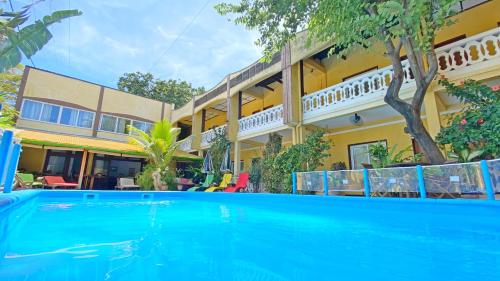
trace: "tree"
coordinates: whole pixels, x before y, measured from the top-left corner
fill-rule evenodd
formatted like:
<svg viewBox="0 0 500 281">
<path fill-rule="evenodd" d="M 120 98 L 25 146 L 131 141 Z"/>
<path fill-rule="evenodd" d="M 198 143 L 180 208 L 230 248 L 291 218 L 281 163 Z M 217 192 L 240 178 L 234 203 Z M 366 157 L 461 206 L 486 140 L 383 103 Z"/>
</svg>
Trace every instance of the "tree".
<svg viewBox="0 0 500 281">
<path fill-rule="evenodd" d="M 164 179 L 170 177 L 171 171 L 169 170 L 169 166 L 176 150 L 181 143 L 176 141 L 180 132 L 180 128 L 174 128 L 168 120 L 162 120 L 155 123 L 149 133 L 143 131 L 132 126 L 129 126 L 130 132 L 129 142 L 141 146 L 147 155 L 149 163 L 153 168 L 151 170 L 155 190 L 161 190 L 163 184 L 160 179 Z"/>
<path fill-rule="evenodd" d="M 50 15 L 45 16 L 41 19 L 35 20 L 33 24 L 25 25 L 30 15 L 30 10 L 34 4 L 23 7 L 20 11 L 7 12 L 0 8 L 0 72 L 4 72 L 20 63 L 23 55 L 29 59 L 46 45 L 53 36 L 47 28 L 52 24 L 67 18 L 83 14 L 77 10 L 63 10 L 54 12 Z"/>
<path fill-rule="evenodd" d="M 214 178 L 214 182 L 218 182 L 222 181 L 223 173 L 220 168 L 222 163 L 224 160 L 224 155 L 228 147 L 231 143 L 227 138 L 225 130 L 214 130 L 215 136 L 210 141 L 211 145 L 208 150 L 211 154 L 214 171 L 213 170 Z"/>
<path fill-rule="evenodd" d="M 276 133 L 271 133 L 269 136 L 269 140 L 266 144 L 263 154 L 262 169 L 262 179 L 265 189 L 270 192 L 274 193 L 278 193 L 281 191 L 282 187 L 283 176 L 280 172 L 275 165 L 275 160 L 281 150 L 282 146 L 282 136 Z"/>
<path fill-rule="evenodd" d="M 191 84 L 185 81 L 175 80 L 171 79 L 167 80 L 156 79 L 151 73 L 146 73 L 136 72 L 134 73 L 125 73 L 119 78 L 118 85 L 118 89 L 140 96 L 146 97 L 172 104 L 175 104 L 175 107 L 178 108 L 186 104 L 195 95 L 203 94 L 205 90 L 203 87 L 193 88 Z"/>
<path fill-rule="evenodd" d="M 284 0 L 241 0 L 239 4 L 218 4 L 216 8 L 220 14 L 225 15 L 230 13 L 237 14 L 235 22 L 259 31 L 261 35 L 256 43 L 265 47 L 264 55 L 268 59 L 290 41 L 294 39 L 299 31 L 307 30 L 307 44 L 314 42 L 335 42 L 335 47 L 330 51 L 342 56 L 355 47 L 371 48 L 376 41 L 384 44 L 386 55 L 390 58 L 394 71 L 394 76 L 383 99 L 404 117 L 407 125 L 406 131 L 414 137 L 432 163 L 443 163 L 445 159 L 438 147 L 424 126 L 421 117 L 421 109 L 427 89 L 434 79 L 439 68 L 434 47 L 435 36 L 438 30 L 452 22 L 450 17 L 453 13 L 453 7 L 459 0 L 432 0 L 428 1 L 416 0 L 316 0 L 306 1 Z M 403 51 L 408 58 L 408 62 L 416 82 L 416 90 L 411 101 L 407 102 L 399 97 L 404 77 L 402 58 Z"/>
<path fill-rule="evenodd" d="M 13 126 L 15 118 L 18 113 L 15 109 L 14 105 L 19 88 L 22 77 L 22 71 L 23 67 L 19 64 L 17 67 L 13 68 L 8 71 L 0 73 L 0 102 L 1 106 L 0 117 L 0 128 L 9 128 Z"/>
<path fill-rule="evenodd" d="M 496 85 L 491 88 L 476 81 L 470 80 L 464 81 L 463 85 L 456 85 L 446 80 L 440 82 L 446 89 L 447 93 L 459 99 L 465 106 L 461 111 L 451 116 L 447 127 L 442 128 L 436 139 L 440 145 L 449 145 L 453 153 L 448 156 L 452 156 L 462 162 L 469 162 L 476 158 L 496 158 L 500 156 L 500 86 Z"/>
</svg>

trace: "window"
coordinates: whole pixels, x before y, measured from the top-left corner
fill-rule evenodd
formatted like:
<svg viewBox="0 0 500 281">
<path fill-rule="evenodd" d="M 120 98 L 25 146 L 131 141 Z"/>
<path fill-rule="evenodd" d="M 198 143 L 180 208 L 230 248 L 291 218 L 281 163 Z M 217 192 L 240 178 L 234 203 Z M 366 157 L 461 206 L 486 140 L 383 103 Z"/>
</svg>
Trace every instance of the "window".
<svg viewBox="0 0 500 281">
<path fill-rule="evenodd" d="M 363 167 L 363 163 L 367 164 L 371 164 L 371 161 L 369 153 L 369 149 L 370 145 L 376 144 L 379 142 L 377 141 L 375 142 L 365 143 L 361 144 L 357 144 L 349 145 L 349 150 L 350 168 L 353 169 L 362 169 Z M 386 141 L 380 141 L 384 146 L 388 146 L 387 145 Z"/>
<path fill-rule="evenodd" d="M 41 121 L 49 122 L 53 123 L 57 123 L 59 117 L 60 107 L 58 106 L 47 104 L 43 104 L 40 120 Z"/>
<path fill-rule="evenodd" d="M 117 130 L 116 131 L 117 133 L 128 134 L 129 132 L 129 127 L 131 123 L 131 120 L 126 119 L 118 118 Z"/>
<path fill-rule="evenodd" d="M 78 121 L 77 126 L 87 128 L 91 128 L 93 124 L 94 116 L 94 112 L 82 111 L 80 109 L 78 117 Z"/>
<path fill-rule="evenodd" d="M 41 102 L 26 99 L 23 101 L 23 105 L 21 111 L 21 118 L 64 125 L 81 127 L 86 128 L 91 128 L 94 120 L 94 113 L 89 111 L 80 110 L 72 108 Z"/>
<path fill-rule="evenodd" d="M 42 104 L 40 103 L 29 100 L 25 100 L 23 104 L 22 112 L 21 113 L 21 117 L 27 119 L 38 120 L 40 117 L 41 110 L 42 108 Z"/>
<path fill-rule="evenodd" d="M 76 126 L 78 114 L 78 111 L 74 109 L 68 108 L 63 108 L 61 115 L 60 123 L 66 125 L 72 126 Z"/>
<path fill-rule="evenodd" d="M 100 130 L 110 132 L 122 134 L 130 134 L 129 126 L 131 125 L 138 129 L 143 130 L 141 131 L 149 132 L 151 128 L 152 124 L 151 123 L 116 117 L 108 115 L 103 115 L 101 121 Z"/>
</svg>

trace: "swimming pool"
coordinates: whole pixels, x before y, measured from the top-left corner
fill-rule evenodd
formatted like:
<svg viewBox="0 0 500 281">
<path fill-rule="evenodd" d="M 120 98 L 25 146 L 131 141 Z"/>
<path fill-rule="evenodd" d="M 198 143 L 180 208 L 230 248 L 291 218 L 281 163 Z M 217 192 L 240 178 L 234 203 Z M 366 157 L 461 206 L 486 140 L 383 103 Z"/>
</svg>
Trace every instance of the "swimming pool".
<svg viewBox="0 0 500 281">
<path fill-rule="evenodd" d="M 458 200 L 402 199 L 301 196 L 286 195 L 166 192 L 98 192 L 70 191 L 26 191 L 13 193 L 12 197 L 20 198 L 17 205 L 0 213 L 0 280 L 447 280 L 500 280 L 500 206 L 497 202 Z M 10 200 L 0 196 L 0 212 Z"/>
</svg>

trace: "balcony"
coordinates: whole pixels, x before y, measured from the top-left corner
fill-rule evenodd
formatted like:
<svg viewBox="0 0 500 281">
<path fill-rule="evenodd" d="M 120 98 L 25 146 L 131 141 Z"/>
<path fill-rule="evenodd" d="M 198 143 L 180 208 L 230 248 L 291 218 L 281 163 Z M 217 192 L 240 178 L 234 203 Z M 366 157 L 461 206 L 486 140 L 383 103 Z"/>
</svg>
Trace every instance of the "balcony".
<svg viewBox="0 0 500 281">
<path fill-rule="evenodd" d="M 185 138 L 181 144 L 180 143 L 179 149 L 186 152 L 189 152 L 193 150 L 192 148 L 193 136 L 188 136 L 190 137 Z"/>
<path fill-rule="evenodd" d="M 309 123 L 326 118 L 325 114 L 356 106 L 378 100 L 382 100 L 393 77 L 393 70 L 392 65 L 384 68 L 376 70 L 346 81 L 321 90 L 306 96 L 302 97 L 302 106 L 304 123 Z M 485 69 L 493 67 L 498 67 L 498 58 L 500 58 L 500 27 L 495 29 L 476 35 L 436 49 L 439 66 L 439 73 L 451 76 L 456 75 L 463 77 L 471 76 L 479 68 Z M 414 79 L 411 73 L 408 62 L 404 60 L 403 65 L 405 75 L 402 90 L 414 87 Z M 467 75 L 458 71 L 467 67 Z"/>
<path fill-rule="evenodd" d="M 223 134 L 225 132 L 227 125 L 222 125 L 215 128 L 214 128 L 202 133 L 201 136 L 201 140 L 200 145 L 202 149 L 210 147 L 210 146 L 212 142 L 215 138 L 217 133 L 219 134 Z"/>
<path fill-rule="evenodd" d="M 283 125 L 283 107 L 281 104 L 258 113 L 239 119 L 239 129 L 238 136 L 247 135 L 257 132 L 262 132 L 276 128 Z"/>
</svg>

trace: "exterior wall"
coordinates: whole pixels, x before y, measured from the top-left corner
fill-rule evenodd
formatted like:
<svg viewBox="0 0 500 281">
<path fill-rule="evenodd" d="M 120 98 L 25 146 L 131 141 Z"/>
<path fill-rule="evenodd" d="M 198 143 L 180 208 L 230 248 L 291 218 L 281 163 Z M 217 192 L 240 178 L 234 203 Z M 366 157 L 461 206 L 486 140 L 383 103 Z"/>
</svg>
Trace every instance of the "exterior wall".
<svg viewBox="0 0 500 281">
<path fill-rule="evenodd" d="M 30 68 L 29 75 L 24 88 L 23 98 L 38 98 L 59 101 L 61 105 L 65 103 L 76 104 L 82 107 L 95 111 L 97 107 L 99 96 L 101 86 L 75 79 L 74 79 L 34 68 Z"/>
<path fill-rule="evenodd" d="M 105 114 L 115 115 L 119 117 L 124 117 L 141 121 L 154 122 L 161 119 L 162 106 L 162 102 L 126 93 L 113 89 L 105 88 L 102 106 L 102 113 Z"/>
<path fill-rule="evenodd" d="M 252 115 L 253 112 L 257 111 L 261 111 L 265 108 L 269 107 L 273 107 L 282 104 L 283 96 L 282 92 L 283 88 L 281 87 L 276 87 L 274 91 L 266 91 L 262 99 L 257 99 L 242 106 L 241 113 L 242 117 L 246 117 Z"/>
<path fill-rule="evenodd" d="M 17 109 L 20 110 L 25 99 L 48 103 L 93 112 L 95 117 L 93 127 L 98 131 L 94 133 L 93 128 L 84 128 L 24 119 L 20 116 L 17 120 L 16 127 L 21 128 L 75 135 L 91 137 L 93 136 L 108 139 L 127 142 L 127 135 L 99 131 L 101 113 L 134 120 L 152 123 L 161 119 L 170 119 L 172 114 L 172 106 L 162 102 L 141 97 L 74 78 L 27 66 L 25 72 L 16 104 Z"/>
<path fill-rule="evenodd" d="M 40 131 L 56 132 L 61 133 L 74 135 L 92 137 L 92 129 L 83 128 L 63 125 L 37 121 L 30 120 L 24 119 L 19 118 L 16 123 L 16 127 L 21 128 L 25 128 L 34 129 Z"/>
<path fill-rule="evenodd" d="M 30 147 L 26 146 L 23 146 L 21 155 L 19 160 L 18 169 L 23 170 L 30 173 L 34 173 L 41 174 L 43 169 L 44 162 L 45 160 L 46 150 L 39 148 Z"/>
<path fill-rule="evenodd" d="M 205 120 L 205 126 L 204 131 L 207 131 L 214 127 L 217 127 L 226 124 L 226 114 L 225 112 L 221 112 L 220 114 L 216 116 L 209 119 L 210 120 Z"/>
</svg>

